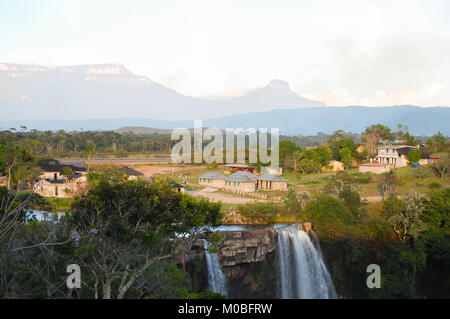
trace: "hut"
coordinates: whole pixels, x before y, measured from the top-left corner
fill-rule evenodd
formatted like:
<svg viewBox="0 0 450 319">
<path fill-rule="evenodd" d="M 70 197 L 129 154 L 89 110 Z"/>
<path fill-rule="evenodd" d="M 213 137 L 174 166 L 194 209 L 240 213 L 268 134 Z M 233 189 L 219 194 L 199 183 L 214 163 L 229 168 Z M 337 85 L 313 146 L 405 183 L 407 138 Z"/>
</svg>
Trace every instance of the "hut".
<svg viewBox="0 0 450 319">
<path fill-rule="evenodd" d="M 267 190 L 287 190 L 287 185 L 288 181 L 282 177 L 277 175 L 267 174 L 265 174 L 257 178 L 257 185 L 258 189 Z"/>
<path fill-rule="evenodd" d="M 235 191 L 250 192 L 254 192 L 256 189 L 256 181 L 258 177 L 254 174 L 250 172 L 246 171 L 237 171 L 225 179 L 225 189 Z"/>
<path fill-rule="evenodd" d="M 222 188 L 225 186 L 225 176 L 217 172 L 207 172 L 199 177 L 199 185 L 207 186 L 211 187 Z"/>
</svg>

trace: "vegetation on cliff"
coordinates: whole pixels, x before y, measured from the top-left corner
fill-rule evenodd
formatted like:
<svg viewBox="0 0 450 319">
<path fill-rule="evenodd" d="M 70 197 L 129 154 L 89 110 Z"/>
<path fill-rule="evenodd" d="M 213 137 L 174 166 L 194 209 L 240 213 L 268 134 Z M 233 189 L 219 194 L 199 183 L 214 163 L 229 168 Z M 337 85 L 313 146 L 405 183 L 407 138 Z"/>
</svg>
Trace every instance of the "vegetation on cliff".
<svg viewBox="0 0 450 319">
<path fill-rule="evenodd" d="M 196 241 L 204 226 L 219 226 L 221 219 L 220 205 L 175 192 L 166 182 L 124 181 L 102 179 L 97 185 L 92 187 L 87 194 L 75 199 L 68 215 L 57 222 L 51 221 L 37 222 L 26 215 L 32 195 L 23 200 L 18 199 L 15 192 L 0 187 L 0 297 L 5 298 L 62 298 L 71 297 L 94 298 L 193 298 L 209 296 L 207 292 L 201 295 L 193 293 L 187 276 L 180 265 L 181 259 Z M 66 266 L 70 264 L 77 264 L 82 268 L 82 289 L 69 290 L 66 286 Z"/>
</svg>

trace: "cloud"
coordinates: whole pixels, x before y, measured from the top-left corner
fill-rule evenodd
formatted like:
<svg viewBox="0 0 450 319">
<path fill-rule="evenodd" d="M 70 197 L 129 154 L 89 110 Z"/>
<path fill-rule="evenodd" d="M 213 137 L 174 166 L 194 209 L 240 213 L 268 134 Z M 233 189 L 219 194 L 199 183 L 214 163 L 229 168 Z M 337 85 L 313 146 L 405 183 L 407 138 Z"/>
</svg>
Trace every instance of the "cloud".
<svg viewBox="0 0 450 319">
<path fill-rule="evenodd" d="M 132 71 L 190 96 L 237 96 L 248 90 L 264 86 L 271 80 L 277 78 L 289 81 L 292 89 L 303 96 L 324 101 L 329 105 L 371 104 L 376 105 L 399 101 L 409 104 L 450 105 L 450 79 L 447 74 L 450 67 L 450 23 L 446 14 L 449 8 L 448 1 L 395 0 L 377 0 L 257 1 L 219 1 L 183 0 L 114 2 L 106 0 L 84 2 L 58 1 L 52 6 L 48 4 L 36 4 L 40 11 L 30 10 L 27 17 L 21 8 L 12 9 L 0 19 L 0 29 L 28 31 L 10 33 L 8 41 L 0 43 L 1 58 L 4 62 L 19 63 L 25 62 L 64 65 L 103 63 L 121 63 Z"/>
<path fill-rule="evenodd" d="M 69 4 L 68 9 L 67 7 L 66 19 L 67 25 L 71 31 L 79 31 L 81 27 L 80 6 L 77 4 Z"/>
</svg>

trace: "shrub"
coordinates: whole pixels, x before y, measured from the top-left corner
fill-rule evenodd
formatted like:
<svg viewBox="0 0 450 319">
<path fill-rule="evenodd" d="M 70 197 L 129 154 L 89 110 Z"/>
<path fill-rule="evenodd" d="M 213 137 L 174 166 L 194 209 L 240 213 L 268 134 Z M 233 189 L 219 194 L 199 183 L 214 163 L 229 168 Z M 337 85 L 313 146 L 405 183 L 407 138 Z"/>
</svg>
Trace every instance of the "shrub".
<svg viewBox="0 0 450 319">
<path fill-rule="evenodd" d="M 433 189 L 437 189 L 442 188 L 442 185 L 441 184 L 436 182 L 433 182 L 428 184 L 428 188 Z"/>
<path fill-rule="evenodd" d="M 362 173 L 356 172 L 357 173 L 353 173 L 352 175 L 359 183 L 363 184 L 367 184 L 371 182 L 372 180 L 372 175 L 370 172 L 366 173 Z"/>
<path fill-rule="evenodd" d="M 318 222 L 341 221 L 345 223 L 351 222 L 352 218 L 352 214 L 349 208 L 345 204 L 344 202 L 336 198 L 326 194 L 321 194 L 316 197 L 316 199 L 308 203 L 305 210 L 308 212 L 309 216 L 313 221 L 314 223 Z"/>
</svg>

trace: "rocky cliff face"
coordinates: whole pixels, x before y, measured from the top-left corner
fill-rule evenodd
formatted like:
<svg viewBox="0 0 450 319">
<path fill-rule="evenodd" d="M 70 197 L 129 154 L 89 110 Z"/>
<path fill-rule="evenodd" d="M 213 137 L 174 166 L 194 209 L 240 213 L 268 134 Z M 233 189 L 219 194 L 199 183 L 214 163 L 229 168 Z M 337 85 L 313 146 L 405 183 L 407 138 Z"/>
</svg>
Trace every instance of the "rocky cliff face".
<svg viewBox="0 0 450 319">
<path fill-rule="evenodd" d="M 221 233 L 223 240 L 219 253 L 223 267 L 228 267 L 241 264 L 264 261 L 267 254 L 275 251 L 277 243 L 276 239 L 277 237 L 277 233 L 275 229 L 272 228 L 266 229 L 250 231 L 229 231 Z"/>
<path fill-rule="evenodd" d="M 229 298 L 276 298 L 276 284 L 277 280 L 276 261 L 277 233 L 274 228 L 265 229 L 250 231 L 234 231 L 222 232 L 223 242 L 219 251 L 219 257 L 222 263 L 227 278 L 228 294 Z"/>
</svg>

